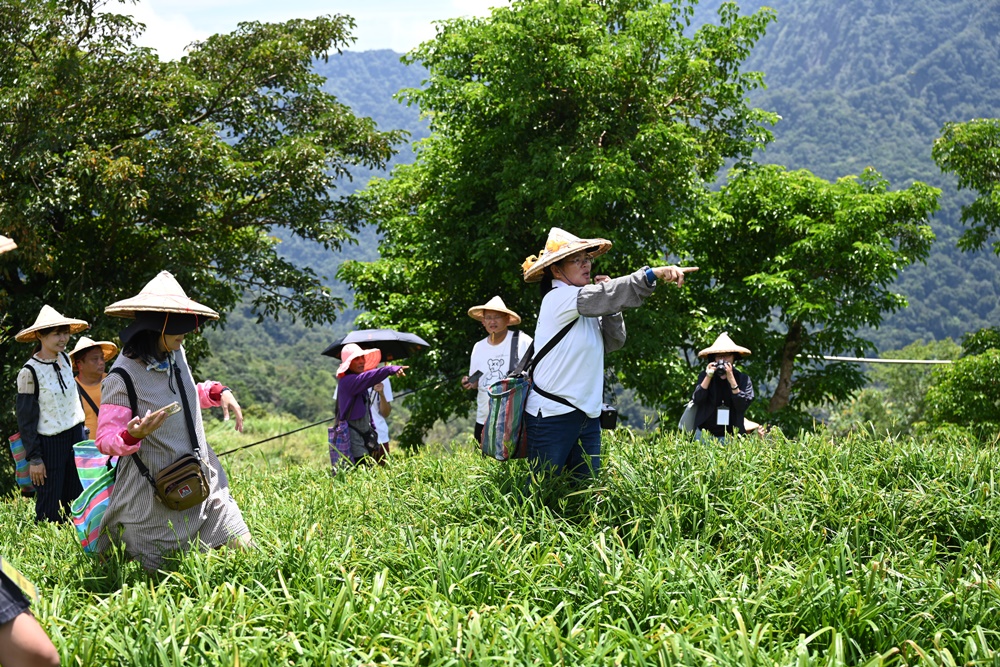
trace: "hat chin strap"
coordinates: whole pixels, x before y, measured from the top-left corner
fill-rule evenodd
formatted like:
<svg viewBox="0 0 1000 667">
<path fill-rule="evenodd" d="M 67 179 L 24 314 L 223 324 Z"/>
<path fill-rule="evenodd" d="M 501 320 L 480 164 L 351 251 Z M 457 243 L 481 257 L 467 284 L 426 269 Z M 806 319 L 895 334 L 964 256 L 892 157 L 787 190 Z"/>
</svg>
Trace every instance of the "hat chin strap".
<svg viewBox="0 0 1000 667">
<path fill-rule="evenodd" d="M 163 326 L 161 330 L 161 336 L 160 341 L 163 348 L 165 352 L 170 352 L 170 350 L 166 343 L 165 338 L 165 332 L 169 318 L 170 313 L 165 313 Z M 198 319 L 198 314 L 193 314 L 195 321 L 195 326 L 194 331 L 198 330 L 200 325 Z"/>
</svg>

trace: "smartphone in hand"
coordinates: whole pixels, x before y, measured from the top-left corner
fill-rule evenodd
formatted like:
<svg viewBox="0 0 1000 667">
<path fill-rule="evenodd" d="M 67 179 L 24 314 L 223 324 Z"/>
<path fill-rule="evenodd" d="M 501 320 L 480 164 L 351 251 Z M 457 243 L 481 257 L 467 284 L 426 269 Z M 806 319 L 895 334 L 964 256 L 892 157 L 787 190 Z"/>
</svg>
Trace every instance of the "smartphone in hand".
<svg viewBox="0 0 1000 667">
<path fill-rule="evenodd" d="M 483 374 L 484 373 L 480 370 L 474 373 L 468 377 L 468 383 L 475 385 L 479 384 L 479 381 Z"/>
<path fill-rule="evenodd" d="M 181 411 L 181 407 L 178 402 L 174 402 L 161 408 L 156 411 L 159 412 L 164 412 L 168 416 L 169 416 Z"/>
</svg>

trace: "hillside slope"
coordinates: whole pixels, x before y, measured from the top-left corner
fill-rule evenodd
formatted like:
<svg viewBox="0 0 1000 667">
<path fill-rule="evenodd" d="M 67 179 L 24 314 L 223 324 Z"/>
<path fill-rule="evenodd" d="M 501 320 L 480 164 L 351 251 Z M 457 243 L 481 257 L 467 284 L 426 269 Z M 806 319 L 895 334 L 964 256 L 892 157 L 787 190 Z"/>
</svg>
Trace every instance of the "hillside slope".
<svg viewBox="0 0 1000 667">
<path fill-rule="evenodd" d="M 765 72 L 768 88 L 754 96 L 754 103 L 782 115 L 773 142 L 758 159 L 765 162 L 806 169 L 831 180 L 874 166 L 898 189 L 918 180 L 942 189 L 941 208 L 932 223 L 938 239 L 926 264 L 905 269 L 897 285 L 909 297 L 910 307 L 886 318 L 880 330 L 870 334 L 882 349 L 899 348 L 919 338 L 957 338 L 971 329 L 1000 324 L 1000 263 L 991 253 L 960 253 L 954 245 L 961 231 L 958 208 L 970 198 L 955 190 L 955 178 L 941 174 L 931 158 L 931 146 L 944 123 L 997 115 L 1000 105 L 1000 0 L 855 0 L 838 4 L 817 0 L 774 0 L 767 3 L 778 16 L 748 61 L 748 67 Z M 708 0 L 699 7 L 698 22 L 709 20 L 721 0 Z M 759 5 L 744 2 L 745 12 Z"/>
</svg>

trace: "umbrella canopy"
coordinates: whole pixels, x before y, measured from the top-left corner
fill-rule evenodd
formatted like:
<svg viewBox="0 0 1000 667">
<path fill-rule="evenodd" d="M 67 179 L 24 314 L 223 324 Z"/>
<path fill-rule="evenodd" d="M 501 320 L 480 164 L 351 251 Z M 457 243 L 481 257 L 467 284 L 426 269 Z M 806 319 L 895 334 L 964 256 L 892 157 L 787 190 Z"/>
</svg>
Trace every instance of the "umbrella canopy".
<svg viewBox="0 0 1000 667">
<path fill-rule="evenodd" d="M 382 354 L 382 361 L 389 361 L 408 357 L 421 350 L 428 348 L 429 344 L 417 335 L 386 329 L 368 329 L 353 331 L 323 351 L 323 355 L 340 359 L 342 349 L 346 344 L 354 343 L 365 349 L 379 349 Z"/>
</svg>

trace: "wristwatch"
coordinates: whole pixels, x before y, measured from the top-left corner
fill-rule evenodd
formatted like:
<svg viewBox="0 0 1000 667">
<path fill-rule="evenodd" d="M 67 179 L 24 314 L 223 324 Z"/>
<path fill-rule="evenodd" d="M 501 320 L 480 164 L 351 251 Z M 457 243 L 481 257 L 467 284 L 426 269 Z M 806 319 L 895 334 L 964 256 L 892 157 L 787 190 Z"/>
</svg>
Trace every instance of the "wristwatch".
<svg viewBox="0 0 1000 667">
<path fill-rule="evenodd" d="M 643 267 L 643 270 L 645 274 L 645 279 L 648 287 L 652 288 L 656 288 L 656 278 L 655 274 L 651 268 L 648 265 Z"/>
</svg>

